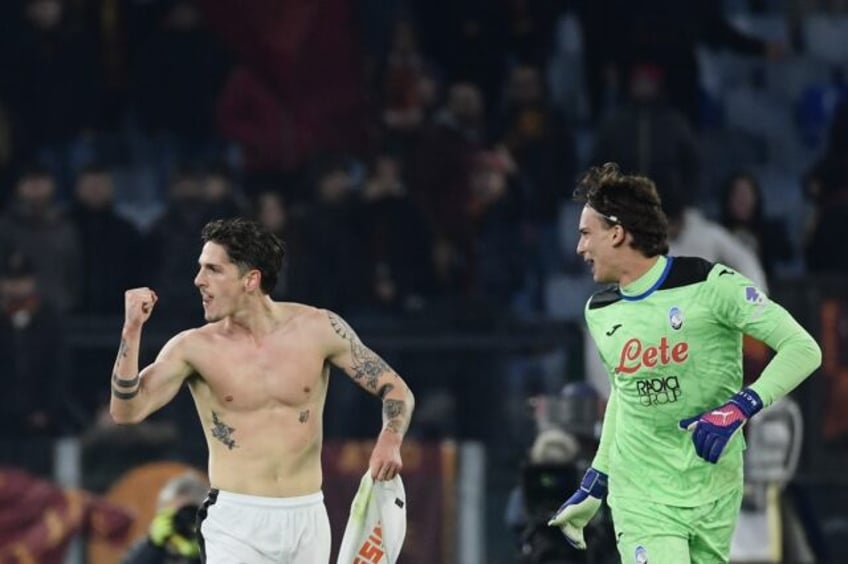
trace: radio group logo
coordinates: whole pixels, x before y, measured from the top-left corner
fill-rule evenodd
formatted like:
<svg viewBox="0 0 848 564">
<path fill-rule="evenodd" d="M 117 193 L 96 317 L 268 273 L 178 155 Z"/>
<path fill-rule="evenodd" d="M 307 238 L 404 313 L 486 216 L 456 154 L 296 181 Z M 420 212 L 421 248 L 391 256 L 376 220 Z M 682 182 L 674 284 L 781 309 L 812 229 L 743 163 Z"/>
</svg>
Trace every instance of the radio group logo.
<svg viewBox="0 0 848 564">
<path fill-rule="evenodd" d="M 677 376 L 670 376 L 640 379 L 636 381 L 636 388 L 639 398 L 640 404 L 646 407 L 670 404 L 678 401 L 682 394 Z"/>
</svg>

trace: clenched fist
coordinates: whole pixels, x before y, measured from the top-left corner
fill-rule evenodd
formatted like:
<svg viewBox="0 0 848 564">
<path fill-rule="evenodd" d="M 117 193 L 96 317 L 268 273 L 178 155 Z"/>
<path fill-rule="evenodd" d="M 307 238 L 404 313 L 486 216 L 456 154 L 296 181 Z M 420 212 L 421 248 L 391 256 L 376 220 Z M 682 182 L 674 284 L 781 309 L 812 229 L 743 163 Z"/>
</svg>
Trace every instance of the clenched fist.
<svg viewBox="0 0 848 564">
<path fill-rule="evenodd" d="M 154 306 L 158 298 L 154 291 L 147 287 L 129 289 L 125 293 L 125 325 L 136 328 L 144 324 L 150 316 Z"/>
</svg>

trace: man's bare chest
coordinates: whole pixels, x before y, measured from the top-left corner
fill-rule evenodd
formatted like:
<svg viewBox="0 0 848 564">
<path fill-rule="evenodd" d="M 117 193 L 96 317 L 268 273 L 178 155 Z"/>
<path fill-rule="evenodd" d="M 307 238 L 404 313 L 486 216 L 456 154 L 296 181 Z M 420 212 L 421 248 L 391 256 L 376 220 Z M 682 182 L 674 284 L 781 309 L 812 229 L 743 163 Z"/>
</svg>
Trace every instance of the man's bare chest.
<svg viewBox="0 0 848 564">
<path fill-rule="evenodd" d="M 324 358 L 317 349 L 305 343 L 280 341 L 259 346 L 246 346 L 242 344 L 217 344 L 208 348 L 192 362 L 209 396 L 209 399 L 227 409 L 238 411 L 285 406 L 295 407 L 312 401 L 316 394 L 323 394 L 325 383 Z"/>
</svg>

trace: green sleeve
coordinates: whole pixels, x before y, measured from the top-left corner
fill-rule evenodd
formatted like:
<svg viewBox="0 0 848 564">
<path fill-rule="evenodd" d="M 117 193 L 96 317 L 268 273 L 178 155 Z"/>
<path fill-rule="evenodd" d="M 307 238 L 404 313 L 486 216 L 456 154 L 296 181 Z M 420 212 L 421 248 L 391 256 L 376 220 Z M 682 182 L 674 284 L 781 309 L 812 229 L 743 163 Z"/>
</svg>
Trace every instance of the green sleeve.
<svg viewBox="0 0 848 564">
<path fill-rule="evenodd" d="M 618 405 L 617 395 L 611 365 L 605 356 L 598 337 L 600 329 L 597 319 L 590 314 L 591 297 L 585 304 L 584 313 L 588 331 L 598 348 L 598 353 L 610 380 L 610 393 L 607 401 L 598 448 L 592 463 L 592 467 L 599 471 L 609 475 L 610 468 L 609 459 L 616 432 Z"/>
<path fill-rule="evenodd" d="M 763 342 L 777 352 L 751 387 L 761 398 L 766 407 L 795 388 L 821 364 L 821 350 L 813 338 L 783 307 L 769 299 L 763 291 L 746 278 L 717 263 L 710 273 L 708 280 L 714 302 L 713 310 L 719 323 L 732 327 Z"/>
<path fill-rule="evenodd" d="M 615 437 L 617 416 L 617 405 L 616 392 L 613 386 L 606 406 L 599 445 L 592 463 L 593 468 L 608 475 L 609 473 L 609 455 Z"/>
</svg>

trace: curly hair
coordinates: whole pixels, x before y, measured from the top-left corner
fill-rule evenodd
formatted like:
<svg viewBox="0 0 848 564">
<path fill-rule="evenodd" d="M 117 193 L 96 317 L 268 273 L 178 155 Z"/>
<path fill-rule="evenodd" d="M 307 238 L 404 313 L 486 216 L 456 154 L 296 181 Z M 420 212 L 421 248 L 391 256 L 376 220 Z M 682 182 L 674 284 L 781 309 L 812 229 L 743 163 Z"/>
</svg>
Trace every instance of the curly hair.
<svg viewBox="0 0 848 564">
<path fill-rule="evenodd" d="M 601 166 L 590 168 L 579 181 L 573 195 L 575 200 L 586 204 L 599 213 L 608 226 L 620 225 L 632 235 L 631 246 L 649 257 L 668 253 L 668 220 L 663 210 L 661 200 L 655 184 L 651 179 L 643 176 L 623 174 L 616 163 L 606 163 Z"/>
<path fill-rule="evenodd" d="M 202 243 L 211 242 L 224 246 L 231 261 L 236 264 L 242 274 L 251 269 L 258 269 L 261 274 L 261 289 L 266 294 L 270 294 L 276 286 L 285 253 L 285 249 L 281 241 L 272 233 L 255 221 L 239 217 L 211 221 L 204 226 L 201 233 Z"/>
</svg>

